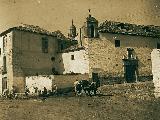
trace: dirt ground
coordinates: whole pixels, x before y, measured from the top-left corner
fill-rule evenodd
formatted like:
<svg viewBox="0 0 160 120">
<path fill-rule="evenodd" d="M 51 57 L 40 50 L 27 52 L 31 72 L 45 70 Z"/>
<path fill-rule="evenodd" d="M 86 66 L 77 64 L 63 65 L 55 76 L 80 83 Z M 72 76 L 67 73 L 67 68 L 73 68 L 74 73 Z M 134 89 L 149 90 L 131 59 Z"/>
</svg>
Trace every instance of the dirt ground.
<svg viewBox="0 0 160 120">
<path fill-rule="evenodd" d="M 0 100 L 0 120 L 159 120 L 160 118 L 160 113 L 159 115 L 160 107 L 160 99 L 145 99 L 145 100 L 137 98 L 130 98 L 122 96 L 117 96 L 119 95 L 111 96 L 108 95 L 104 96 L 96 96 L 92 97 L 86 96 L 79 97 L 75 96 L 64 96 L 52 97 L 48 98 L 45 100 L 40 99 L 18 100 Z"/>
</svg>

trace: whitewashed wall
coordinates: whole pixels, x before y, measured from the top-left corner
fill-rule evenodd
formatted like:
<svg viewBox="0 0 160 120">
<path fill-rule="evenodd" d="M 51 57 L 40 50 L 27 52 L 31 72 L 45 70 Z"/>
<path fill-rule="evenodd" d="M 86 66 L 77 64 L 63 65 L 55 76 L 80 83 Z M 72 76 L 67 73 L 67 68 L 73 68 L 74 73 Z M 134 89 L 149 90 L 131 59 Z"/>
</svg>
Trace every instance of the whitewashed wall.
<svg viewBox="0 0 160 120">
<path fill-rule="evenodd" d="M 0 96 L 2 93 L 2 75 L 0 73 Z"/>
<path fill-rule="evenodd" d="M 61 66 L 56 68 L 57 69 L 59 73 L 64 74 L 73 72 L 74 73 L 80 73 L 82 74 L 89 73 L 89 62 L 88 55 L 86 50 L 78 50 L 80 51 L 75 51 L 71 52 L 63 53 L 59 56 L 61 56 Z M 74 60 L 71 59 L 71 56 L 74 55 Z"/>
<path fill-rule="evenodd" d="M 2 94 L 2 72 L 3 60 L 2 62 L 3 56 L 2 58 L 3 54 L 2 56 L 3 50 L 2 52 L 3 48 L 3 37 L 0 37 L 0 42 L 1 40 L 0 45 L 1 50 L 0 61 L 0 94 Z"/>
<path fill-rule="evenodd" d="M 47 90 L 52 90 L 52 81 L 54 78 L 55 77 L 51 75 L 49 76 L 42 76 L 38 75 L 40 76 L 30 76 L 25 78 L 26 82 L 27 89 L 28 87 L 30 92 L 31 93 L 35 93 L 35 91 L 34 87 L 35 87 L 39 88 L 37 89 L 43 91 L 45 86 Z"/>
<path fill-rule="evenodd" d="M 152 66 L 153 79 L 155 90 L 155 97 L 160 97 L 160 49 L 154 49 L 151 54 Z"/>
</svg>

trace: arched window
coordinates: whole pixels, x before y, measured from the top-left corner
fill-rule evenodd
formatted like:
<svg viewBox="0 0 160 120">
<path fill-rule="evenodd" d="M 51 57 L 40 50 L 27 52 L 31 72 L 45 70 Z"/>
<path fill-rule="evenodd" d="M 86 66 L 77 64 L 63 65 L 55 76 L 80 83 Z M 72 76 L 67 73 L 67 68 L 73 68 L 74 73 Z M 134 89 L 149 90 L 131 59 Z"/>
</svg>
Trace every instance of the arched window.
<svg viewBox="0 0 160 120">
<path fill-rule="evenodd" d="M 94 26 L 92 25 L 90 26 L 91 34 L 90 35 L 92 39 L 94 36 Z"/>
</svg>

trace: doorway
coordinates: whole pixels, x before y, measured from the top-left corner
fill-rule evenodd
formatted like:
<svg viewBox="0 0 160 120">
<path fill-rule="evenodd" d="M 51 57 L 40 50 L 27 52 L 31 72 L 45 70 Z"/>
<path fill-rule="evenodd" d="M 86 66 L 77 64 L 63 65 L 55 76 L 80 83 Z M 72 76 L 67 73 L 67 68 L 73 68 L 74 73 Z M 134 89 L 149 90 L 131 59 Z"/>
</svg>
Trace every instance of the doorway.
<svg viewBox="0 0 160 120">
<path fill-rule="evenodd" d="M 93 82 L 96 82 L 96 87 L 100 87 L 100 82 L 99 78 L 98 73 L 96 73 L 92 72 L 92 78 Z"/>
<path fill-rule="evenodd" d="M 136 65 L 126 65 L 125 68 L 125 78 L 128 84 L 129 83 L 137 81 L 136 80 Z"/>
<path fill-rule="evenodd" d="M 3 92 L 6 88 L 7 90 L 7 77 L 3 77 L 5 78 L 2 78 L 2 90 Z"/>
</svg>

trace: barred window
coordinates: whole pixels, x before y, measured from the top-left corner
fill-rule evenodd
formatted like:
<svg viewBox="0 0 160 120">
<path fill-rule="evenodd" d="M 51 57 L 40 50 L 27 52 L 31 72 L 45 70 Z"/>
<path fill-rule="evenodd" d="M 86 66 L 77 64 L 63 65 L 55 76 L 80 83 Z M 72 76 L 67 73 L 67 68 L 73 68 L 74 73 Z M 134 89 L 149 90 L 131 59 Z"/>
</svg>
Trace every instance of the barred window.
<svg viewBox="0 0 160 120">
<path fill-rule="evenodd" d="M 48 39 L 46 38 L 42 38 L 42 52 L 44 53 L 48 53 Z"/>
<path fill-rule="evenodd" d="M 115 40 L 115 47 L 120 47 L 120 40 Z"/>
</svg>

